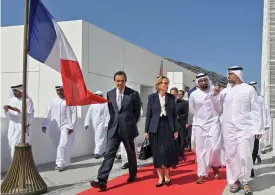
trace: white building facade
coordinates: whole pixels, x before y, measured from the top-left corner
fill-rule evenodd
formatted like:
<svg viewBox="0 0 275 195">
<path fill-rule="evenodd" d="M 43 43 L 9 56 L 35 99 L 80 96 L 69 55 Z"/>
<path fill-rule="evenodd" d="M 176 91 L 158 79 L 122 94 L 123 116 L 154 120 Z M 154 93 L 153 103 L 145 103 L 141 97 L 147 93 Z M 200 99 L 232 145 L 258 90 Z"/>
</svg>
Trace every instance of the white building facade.
<svg viewBox="0 0 275 195">
<path fill-rule="evenodd" d="M 81 67 L 85 82 L 88 89 L 93 92 L 99 90 L 105 93 L 114 87 L 113 76 L 116 71 L 123 70 L 126 72 L 128 79 L 127 85 L 139 92 L 143 103 L 143 108 L 146 114 L 146 107 L 148 95 L 154 91 L 154 82 L 159 72 L 161 61 L 163 61 L 164 74 L 169 76 L 171 85 L 183 89 L 187 86 L 193 87 L 193 82 L 196 74 L 178 65 L 124 40 L 91 24 L 81 20 L 74 21 L 60 22 L 59 24 L 65 34 L 75 53 Z M 35 111 L 35 120 L 32 128 L 35 140 L 33 140 L 33 153 L 36 164 L 41 164 L 54 161 L 55 157 L 55 151 L 48 136 L 41 133 L 41 121 L 45 114 L 48 106 L 52 98 L 56 96 L 54 86 L 61 84 L 61 78 L 59 73 L 45 65 L 29 57 L 28 60 L 28 95 L 33 99 Z M 8 27 L 1 27 L 1 106 L 6 105 L 10 96 L 10 85 L 22 84 L 23 34 L 23 26 L 10 26 Z M 83 127 L 83 118 L 86 114 L 87 106 L 77 108 L 79 120 L 76 129 L 76 135 L 73 156 L 87 155 L 93 151 L 93 131 L 86 131 Z M 2 171 L 6 171 L 10 162 L 7 135 L 8 120 L 4 116 L 3 110 L 1 108 L 1 167 Z M 140 123 L 140 142 L 143 141 L 144 124 Z"/>
<path fill-rule="evenodd" d="M 265 102 L 270 110 L 271 120 L 271 128 L 269 136 L 269 143 L 274 149 L 275 145 L 275 127 L 274 129 L 275 123 L 275 0 L 264 0 L 263 23 L 262 42 L 262 46 L 261 79 L 261 95 L 264 96 Z M 274 153 L 275 155 L 275 150 Z"/>
</svg>

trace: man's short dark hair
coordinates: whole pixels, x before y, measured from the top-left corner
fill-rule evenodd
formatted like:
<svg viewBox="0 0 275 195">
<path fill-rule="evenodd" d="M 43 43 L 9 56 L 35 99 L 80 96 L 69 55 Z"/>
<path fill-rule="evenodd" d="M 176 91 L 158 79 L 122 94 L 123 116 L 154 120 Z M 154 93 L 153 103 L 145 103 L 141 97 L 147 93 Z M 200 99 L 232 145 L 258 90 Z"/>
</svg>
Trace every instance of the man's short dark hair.
<svg viewBox="0 0 275 195">
<path fill-rule="evenodd" d="M 125 72 L 123 71 L 120 71 L 116 72 L 114 76 L 114 81 L 116 76 L 121 76 L 122 74 L 125 78 L 125 81 L 127 81 L 127 77 Z"/>
<path fill-rule="evenodd" d="M 182 93 L 183 96 L 185 94 L 184 90 L 180 90 L 178 91 Z"/>
<path fill-rule="evenodd" d="M 178 94 L 178 89 L 175 87 L 174 87 L 170 89 L 170 94 L 172 91 L 176 91 Z"/>
</svg>

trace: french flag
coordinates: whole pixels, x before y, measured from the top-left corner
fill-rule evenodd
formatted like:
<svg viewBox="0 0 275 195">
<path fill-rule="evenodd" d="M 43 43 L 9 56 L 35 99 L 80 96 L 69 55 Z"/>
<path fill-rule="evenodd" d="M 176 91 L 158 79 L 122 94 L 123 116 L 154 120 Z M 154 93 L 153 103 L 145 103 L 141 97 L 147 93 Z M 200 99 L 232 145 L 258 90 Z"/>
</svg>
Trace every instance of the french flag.
<svg viewBox="0 0 275 195">
<path fill-rule="evenodd" d="M 29 21 L 28 46 L 28 54 L 32 57 L 38 61 L 47 65 L 57 71 L 61 73 L 62 80 L 64 91 L 66 103 L 67 106 L 77 106 L 107 102 L 107 99 L 95 95 L 87 90 L 79 64 L 75 55 L 70 45 L 63 32 L 53 17 L 47 9 L 40 0 L 31 0 L 30 6 Z"/>
</svg>

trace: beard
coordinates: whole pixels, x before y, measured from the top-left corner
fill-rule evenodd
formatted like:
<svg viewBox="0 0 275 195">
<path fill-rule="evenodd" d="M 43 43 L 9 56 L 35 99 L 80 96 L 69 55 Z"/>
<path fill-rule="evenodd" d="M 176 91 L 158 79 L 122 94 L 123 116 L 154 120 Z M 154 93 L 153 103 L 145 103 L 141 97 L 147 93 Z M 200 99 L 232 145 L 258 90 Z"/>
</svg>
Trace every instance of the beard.
<svg viewBox="0 0 275 195">
<path fill-rule="evenodd" d="M 208 89 L 208 85 L 202 85 L 200 88 L 203 90 L 207 90 Z"/>
</svg>

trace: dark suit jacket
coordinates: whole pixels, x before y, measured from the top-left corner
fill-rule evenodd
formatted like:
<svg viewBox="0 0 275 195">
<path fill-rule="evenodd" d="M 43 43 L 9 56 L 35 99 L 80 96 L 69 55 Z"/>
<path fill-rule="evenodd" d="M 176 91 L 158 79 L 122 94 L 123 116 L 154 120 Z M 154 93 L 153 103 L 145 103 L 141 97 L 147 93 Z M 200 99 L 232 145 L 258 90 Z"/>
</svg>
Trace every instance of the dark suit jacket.
<svg viewBox="0 0 275 195">
<path fill-rule="evenodd" d="M 194 115 L 189 112 L 188 115 L 188 119 L 187 123 L 190 125 L 194 124 L 193 123 L 193 119 Z"/>
<path fill-rule="evenodd" d="M 117 88 L 112 89 L 112 90 L 107 93 L 107 98 L 109 101 L 108 105 L 110 116 L 110 120 L 108 126 L 107 138 L 112 138 L 116 131 L 118 126 L 119 126 L 119 135 L 124 139 L 133 139 L 139 135 L 137 127 L 137 122 L 140 116 L 141 104 L 139 93 L 131 88 L 125 87 L 123 98 L 120 111 L 119 109 L 118 111 L 117 100 L 117 96 L 116 92 Z"/>
<path fill-rule="evenodd" d="M 188 118 L 189 106 L 188 101 L 184 100 L 177 100 L 176 103 L 176 110 L 178 122 L 182 125 L 186 125 Z"/>
<path fill-rule="evenodd" d="M 156 133 L 157 131 L 158 126 L 160 117 L 161 109 L 160 101 L 158 93 L 154 93 L 150 95 L 149 94 L 148 101 L 147 110 L 145 128 L 145 132 L 147 133 L 149 132 Z M 171 129 L 171 131 L 175 132 L 178 131 L 176 108 L 175 98 L 172 94 L 166 93 L 165 98 L 165 106 L 167 115 Z"/>
</svg>

